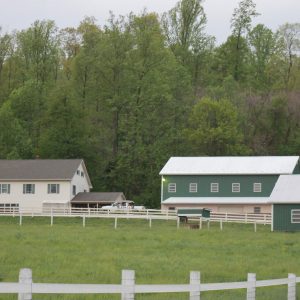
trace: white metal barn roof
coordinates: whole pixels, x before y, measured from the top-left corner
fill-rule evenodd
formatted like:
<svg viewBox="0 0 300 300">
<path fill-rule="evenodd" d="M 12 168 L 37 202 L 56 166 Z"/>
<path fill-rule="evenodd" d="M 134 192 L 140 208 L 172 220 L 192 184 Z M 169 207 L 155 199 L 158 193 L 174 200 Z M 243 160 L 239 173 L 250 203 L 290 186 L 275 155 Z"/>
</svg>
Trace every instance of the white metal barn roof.
<svg viewBox="0 0 300 300">
<path fill-rule="evenodd" d="M 295 167 L 299 159 L 299 156 L 250 156 L 246 157 L 171 157 L 161 171 L 159 175 L 232 175 L 265 174 L 292 174 Z"/>
<path fill-rule="evenodd" d="M 184 204 L 188 205 L 193 204 L 238 204 L 242 205 L 247 204 L 268 204 L 268 202 L 269 198 L 267 197 L 171 197 L 161 202 L 163 203 L 161 204 Z"/>
<path fill-rule="evenodd" d="M 276 184 L 270 196 L 269 203 L 300 203 L 300 175 L 281 175 L 278 179 Z"/>
</svg>

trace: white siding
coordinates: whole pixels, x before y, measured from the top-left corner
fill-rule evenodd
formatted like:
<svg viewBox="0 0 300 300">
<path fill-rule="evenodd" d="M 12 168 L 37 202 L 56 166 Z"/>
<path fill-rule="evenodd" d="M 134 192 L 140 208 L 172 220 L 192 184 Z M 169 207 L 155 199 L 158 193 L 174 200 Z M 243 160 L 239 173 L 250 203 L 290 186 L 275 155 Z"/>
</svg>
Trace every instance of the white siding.
<svg viewBox="0 0 300 300">
<path fill-rule="evenodd" d="M 85 192 L 83 191 L 89 192 L 90 190 L 89 184 L 87 179 L 87 175 L 84 169 L 82 164 L 82 162 L 78 168 L 78 169 L 76 170 L 71 182 L 70 189 L 70 196 L 69 200 L 71 200 L 75 195 L 74 196 L 72 192 L 74 184 L 76 187 L 76 194 L 78 194 L 80 192 Z M 77 174 L 77 170 L 80 170 L 80 174 Z M 84 177 L 81 176 L 81 171 L 82 173 L 83 171 Z"/>
<path fill-rule="evenodd" d="M 10 184 L 10 194 L 0 194 L 0 203 L 18 203 L 20 209 L 29 209 L 42 210 L 43 203 L 68 203 L 70 200 L 70 181 L 24 181 L 22 182 L 6 182 Z M 48 183 L 60 184 L 60 194 L 48 194 Z M 35 194 L 23 194 L 23 184 L 35 184 Z"/>
</svg>

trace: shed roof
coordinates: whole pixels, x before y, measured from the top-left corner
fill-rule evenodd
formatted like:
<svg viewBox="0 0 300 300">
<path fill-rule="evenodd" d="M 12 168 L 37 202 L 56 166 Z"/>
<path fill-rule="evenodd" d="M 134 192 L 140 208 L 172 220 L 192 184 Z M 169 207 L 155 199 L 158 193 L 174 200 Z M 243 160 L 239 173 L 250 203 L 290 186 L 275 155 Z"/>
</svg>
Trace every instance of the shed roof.
<svg viewBox="0 0 300 300">
<path fill-rule="evenodd" d="M 159 175 L 244 175 L 267 174 L 292 174 L 296 166 L 300 156 L 252 156 L 244 157 L 238 156 L 240 157 L 171 157 L 161 171 Z"/>
<path fill-rule="evenodd" d="M 37 159 L 35 160 L 0 160 L 0 180 L 71 180 L 79 166 L 83 161 L 82 159 Z M 86 170 L 83 162 L 84 169 Z"/>
<path fill-rule="evenodd" d="M 276 184 L 270 196 L 269 203 L 300 203 L 300 175 L 281 175 L 278 179 Z"/>
<path fill-rule="evenodd" d="M 267 204 L 269 199 L 268 197 L 171 197 L 161 202 L 163 203 L 160 204 L 215 204 L 241 204 L 239 205 L 248 204 Z"/>
<path fill-rule="evenodd" d="M 126 199 L 123 193 L 121 192 L 93 192 L 85 193 L 81 192 L 76 195 L 71 201 L 71 203 L 112 203 L 120 199 L 124 200 Z"/>
</svg>

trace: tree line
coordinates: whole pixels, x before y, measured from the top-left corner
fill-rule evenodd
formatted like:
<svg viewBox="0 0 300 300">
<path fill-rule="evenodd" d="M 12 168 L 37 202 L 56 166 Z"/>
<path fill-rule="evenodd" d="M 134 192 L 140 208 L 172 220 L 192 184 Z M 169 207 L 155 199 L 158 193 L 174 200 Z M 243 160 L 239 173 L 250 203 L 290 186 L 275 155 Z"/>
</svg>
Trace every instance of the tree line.
<svg viewBox="0 0 300 300">
<path fill-rule="evenodd" d="M 170 156 L 231 155 L 299 155 L 300 143 L 300 23 L 284 24 L 275 32 L 261 24 L 253 26 L 253 20 L 258 14 L 253 0 L 242 0 L 234 11 L 231 20 L 231 33 L 223 44 L 217 46 L 216 39 L 205 32 L 206 17 L 201 0 L 180 0 L 175 7 L 161 16 L 147 12 L 116 17 L 112 13 L 105 26 L 99 26 L 94 17 L 86 17 L 77 28 L 58 28 L 53 21 L 37 20 L 28 29 L 7 33 L 0 31 L 0 159 L 59 158 L 85 158 L 95 191 L 123 191 L 127 197 L 150 207 L 158 207 L 160 203 L 160 180 L 158 173 Z"/>
</svg>

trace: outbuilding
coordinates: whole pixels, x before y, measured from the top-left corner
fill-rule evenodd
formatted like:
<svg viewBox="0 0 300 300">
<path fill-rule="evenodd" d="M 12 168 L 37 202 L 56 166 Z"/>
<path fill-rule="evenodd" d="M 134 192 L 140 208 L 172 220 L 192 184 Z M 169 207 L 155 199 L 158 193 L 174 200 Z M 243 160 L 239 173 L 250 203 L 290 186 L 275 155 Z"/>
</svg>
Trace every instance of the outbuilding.
<svg viewBox="0 0 300 300">
<path fill-rule="evenodd" d="M 277 204 L 300 204 L 300 191 L 295 193 L 295 188 L 299 188 L 300 184 L 297 180 L 300 172 L 299 156 L 249 156 L 247 157 L 171 157 L 161 171 L 161 205 L 162 209 L 196 208 L 209 208 L 212 212 L 225 213 L 236 213 L 240 214 L 251 213 L 259 214 L 260 213 L 272 213 L 272 206 L 277 213 Z M 295 216 L 299 212 L 291 207 Z M 285 196 L 293 192 L 289 197 Z M 299 225 L 293 224 L 293 228 Z"/>
<path fill-rule="evenodd" d="M 284 175 L 280 176 L 274 189 L 270 197 L 270 201 L 272 204 L 272 231 L 300 231 L 300 175 Z"/>
<path fill-rule="evenodd" d="M 71 206 L 81 208 L 79 207 L 88 208 L 100 208 L 105 205 L 109 205 L 115 202 L 121 202 L 125 200 L 127 200 L 126 199 L 125 195 L 121 192 L 94 192 L 92 193 L 78 193 L 71 201 Z"/>
</svg>

